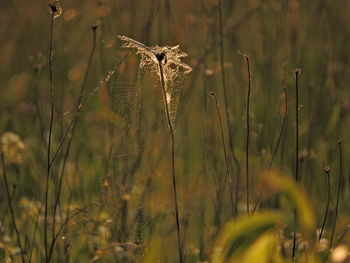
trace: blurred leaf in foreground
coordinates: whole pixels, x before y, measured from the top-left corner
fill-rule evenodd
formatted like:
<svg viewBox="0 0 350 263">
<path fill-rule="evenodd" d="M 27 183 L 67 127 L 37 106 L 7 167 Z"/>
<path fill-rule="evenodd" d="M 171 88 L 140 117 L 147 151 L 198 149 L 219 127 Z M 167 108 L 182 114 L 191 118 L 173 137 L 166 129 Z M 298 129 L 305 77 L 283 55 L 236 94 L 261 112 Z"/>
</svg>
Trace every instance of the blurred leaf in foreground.
<svg viewBox="0 0 350 263">
<path fill-rule="evenodd" d="M 291 178 L 282 175 L 275 171 L 269 171 L 262 175 L 262 180 L 264 191 L 269 193 L 282 195 L 289 202 L 291 207 L 295 208 L 295 213 L 289 209 L 286 210 L 256 213 L 252 216 L 243 216 L 227 224 L 221 232 L 216 242 L 213 250 L 212 259 L 214 263 L 231 262 L 289 262 L 288 259 L 283 258 L 280 252 L 280 245 L 282 240 L 286 238 L 282 235 L 284 229 L 289 228 L 300 232 L 303 238 L 310 239 L 315 230 L 315 219 L 314 214 L 306 195 Z M 319 258 L 312 246 L 306 246 L 303 251 L 299 251 L 299 262 L 319 262 Z"/>
</svg>

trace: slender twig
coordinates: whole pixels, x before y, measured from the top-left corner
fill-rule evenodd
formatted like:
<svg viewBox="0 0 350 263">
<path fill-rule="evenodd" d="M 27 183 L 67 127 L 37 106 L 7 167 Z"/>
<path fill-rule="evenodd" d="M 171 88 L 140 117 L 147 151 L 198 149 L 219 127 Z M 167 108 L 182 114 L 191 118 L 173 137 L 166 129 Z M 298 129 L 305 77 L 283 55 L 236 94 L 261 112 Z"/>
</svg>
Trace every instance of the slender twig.
<svg viewBox="0 0 350 263">
<path fill-rule="evenodd" d="M 249 56 L 245 54 L 241 54 L 240 52 L 238 53 L 242 55 L 245 57 L 247 65 L 248 83 L 247 101 L 246 104 L 246 203 L 247 213 L 249 216 L 249 199 L 250 195 L 249 190 L 249 152 L 250 132 L 250 99 L 252 84 L 251 74 L 250 69 L 250 65 Z"/>
<path fill-rule="evenodd" d="M 219 119 L 220 125 L 221 136 L 223 147 L 225 160 L 225 164 L 226 168 L 227 178 L 229 182 L 230 197 L 231 203 L 232 215 L 234 218 L 235 214 L 235 209 L 233 199 L 233 192 L 232 179 L 229 168 L 228 159 L 225 141 L 223 129 L 222 120 L 221 116 L 217 99 L 216 94 L 213 92 L 211 92 L 211 94 L 215 101 L 217 113 Z"/>
<path fill-rule="evenodd" d="M 296 81 L 295 92 L 296 99 L 295 108 L 295 126 L 296 124 L 295 137 L 296 142 L 295 145 L 296 146 L 295 153 L 295 180 L 298 185 L 299 181 L 299 78 L 300 70 L 295 68 L 294 72 Z M 296 231 L 294 231 L 293 236 L 292 258 L 294 261 L 296 257 Z M 294 213 L 295 221 L 296 219 L 296 211 L 295 209 Z"/>
<path fill-rule="evenodd" d="M 228 95 L 226 83 L 226 78 L 224 64 L 224 56 L 225 58 L 224 49 L 224 42 L 223 23 L 222 6 L 222 2 L 223 1 L 219 0 L 218 3 L 219 26 L 219 37 L 220 57 L 221 77 L 223 90 L 224 94 L 224 99 L 225 113 L 226 123 L 228 131 L 228 138 L 230 150 L 231 153 L 234 161 L 237 167 L 238 172 L 237 175 L 236 189 L 234 210 L 235 214 L 236 216 L 238 211 L 239 181 L 239 176 L 240 166 L 237 158 L 234 152 L 233 133 L 231 122 L 229 106 L 228 105 Z"/>
<path fill-rule="evenodd" d="M 1 158 L 3 177 L 8 201 L 8 205 L 10 212 L 13 226 L 16 233 L 17 241 L 18 245 L 20 250 L 22 263 L 25 263 L 25 255 L 23 247 L 21 241 L 19 230 L 17 226 L 13 208 L 12 204 L 12 200 L 9 188 L 7 177 L 7 173 L 5 163 L 5 157 L 3 152 L 2 149 L 0 149 L 1 153 Z"/>
<path fill-rule="evenodd" d="M 70 122 L 64 136 L 63 137 L 60 143 L 60 145 L 57 149 L 55 153 L 54 157 L 57 156 L 57 155 L 62 147 L 64 142 L 68 135 L 70 130 L 77 119 L 80 113 L 84 107 L 90 97 L 94 95 L 97 90 L 105 83 L 108 82 L 111 77 L 118 69 L 121 64 L 121 63 L 125 61 L 129 54 L 129 53 L 123 57 L 117 64 L 113 70 L 108 73 L 106 77 L 102 79 L 96 87 L 83 99 L 82 100 L 78 107 L 78 110 L 75 117 Z M 50 247 L 49 260 L 51 259 L 53 248 L 56 242 L 59 235 L 62 230 L 60 230 L 53 236 L 52 241 Z M 51 160 L 54 161 L 54 158 Z M 56 200 L 58 203 L 57 199 Z"/>
<path fill-rule="evenodd" d="M 58 230 L 54 238 L 53 243 L 55 244 L 65 228 L 68 224 L 70 220 L 74 218 L 76 216 L 85 211 L 83 210 L 85 209 L 79 209 L 81 210 L 77 210 L 73 215 L 68 215 L 65 220 L 61 225 Z M 51 260 L 51 259 L 52 258 L 48 259 Z"/>
<path fill-rule="evenodd" d="M 335 247 L 339 246 L 340 242 L 342 242 L 342 241 L 346 235 L 349 231 L 350 230 L 350 226 L 348 225 L 345 230 L 343 230 L 340 234 L 338 239 L 335 245 Z"/>
<path fill-rule="evenodd" d="M 65 257 L 66 263 L 69 263 L 70 261 L 70 254 L 71 246 L 69 240 L 67 240 L 67 237 L 64 242 L 64 247 Z"/>
<path fill-rule="evenodd" d="M 50 100 L 51 108 L 49 126 L 48 140 L 47 153 L 47 169 L 45 189 L 45 200 L 44 231 L 44 235 L 45 257 L 45 261 L 48 262 L 48 239 L 47 235 L 48 227 L 48 202 L 49 184 L 49 180 L 51 169 L 51 149 L 52 133 L 54 114 L 54 104 L 53 81 L 52 59 L 53 41 L 53 28 L 56 11 L 57 13 L 57 8 L 54 4 L 50 4 L 51 12 L 50 28 L 49 32 L 50 36 L 49 41 L 49 76 L 50 96 Z"/>
<path fill-rule="evenodd" d="M 85 88 L 88 75 L 89 72 L 91 67 L 93 55 L 94 55 L 96 44 L 96 31 L 97 27 L 93 26 L 92 28 L 93 32 L 93 37 L 92 46 L 86 70 L 84 76 L 83 82 L 80 90 L 76 105 L 76 109 L 74 119 L 70 123 L 65 134 L 71 129 L 72 130 L 68 141 L 66 152 L 64 159 L 62 171 L 63 171 L 67 160 L 70 147 L 74 134 L 75 128 L 78 120 L 80 109 L 81 111 L 81 104 Z M 55 207 L 57 206 L 58 199 L 59 199 L 62 182 L 63 176 L 63 172 L 61 174 L 59 186 L 58 191 L 58 198 L 56 198 Z M 63 142 L 65 137 L 65 135 L 62 140 Z M 56 151 L 59 152 L 59 149 Z"/>
<path fill-rule="evenodd" d="M 288 113 L 288 96 L 286 88 L 283 88 L 283 92 L 285 99 L 285 106 L 284 115 L 280 131 L 278 139 L 273 153 L 272 158 L 269 165 L 269 170 L 271 170 L 273 162 L 276 156 L 278 148 L 280 144 L 283 133 L 285 126 L 286 121 Z"/>
<path fill-rule="evenodd" d="M 327 182 L 327 190 L 328 188 L 327 195 L 327 202 L 325 212 L 325 214 L 322 226 L 320 231 L 319 238 L 319 242 L 322 238 L 322 236 L 326 222 L 328 214 L 329 207 L 331 195 L 330 180 L 330 167 L 328 166 L 329 167 L 325 167 L 324 170 L 326 176 Z"/>
<path fill-rule="evenodd" d="M 66 164 L 70 150 L 71 145 L 74 135 L 77 122 L 78 122 L 79 114 L 81 107 L 80 107 L 84 92 L 87 80 L 88 74 L 90 70 L 95 49 L 96 45 L 96 32 L 97 26 L 92 26 L 93 35 L 92 46 L 88 61 L 87 67 L 85 72 L 84 77 L 77 101 L 75 115 L 73 119 L 70 123 L 62 140 L 63 142 L 67 135 L 70 130 L 71 130 L 67 145 L 66 150 L 63 161 L 62 170 L 60 175 L 58 188 L 55 199 L 52 218 L 53 222 L 52 240 L 49 252 L 49 258 L 50 260 L 53 250 L 54 246 L 56 221 L 56 217 L 57 209 L 61 195 L 62 185 L 64 174 Z M 58 148 L 57 152 L 61 149 Z"/>
<path fill-rule="evenodd" d="M 29 256 L 29 260 L 28 263 L 31 263 L 32 258 L 32 254 L 34 246 L 36 234 L 39 223 L 39 218 L 41 213 L 42 207 L 43 206 L 40 206 L 36 220 L 33 236 L 31 244 Z"/>
<path fill-rule="evenodd" d="M 76 107 L 78 113 L 79 106 L 82 100 L 84 93 L 88 76 L 91 66 L 93 57 L 95 52 L 96 46 L 96 35 L 97 25 L 91 27 L 91 29 L 93 34 L 92 45 L 90 53 L 86 70 L 84 76 L 83 82 L 81 86 L 81 88 L 79 92 L 79 95 Z"/>
<path fill-rule="evenodd" d="M 285 108 L 284 115 L 280 131 L 278 139 L 275 147 L 273 153 L 268 169 L 268 171 L 270 171 L 272 167 L 273 162 L 277 153 L 281 140 L 285 126 L 286 121 L 288 113 L 288 96 L 286 88 L 283 88 L 283 93 L 285 97 Z M 253 209 L 252 214 L 254 214 L 258 206 L 262 195 L 262 191 L 261 191 L 256 201 Z"/>
<path fill-rule="evenodd" d="M 336 225 L 338 217 L 338 210 L 339 206 L 340 192 L 342 177 L 342 165 L 343 167 L 342 160 L 342 151 L 341 140 L 338 140 L 339 152 L 339 175 L 338 184 L 337 195 L 335 211 L 335 217 L 331 236 L 329 249 L 332 249 L 333 240 L 336 227 Z"/>
<path fill-rule="evenodd" d="M 82 111 L 85 105 L 91 96 L 93 96 L 99 88 L 103 86 L 105 83 L 109 81 L 112 76 L 118 69 L 121 64 L 125 61 L 129 54 L 130 53 L 128 53 L 117 63 L 114 69 L 109 72 L 108 73 L 98 84 L 90 93 L 83 98 L 81 102 L 78 106 L 78 110 L 74 117 L 70 122 L 61 140 L 60 141 L 59 145 L 55 151 L 50 164 L 52 166 L 62 148 L 64 143 L 69 135 L 74 123 L 75 123 L 76 119 L 81 111 Z"/>
<path fill-rule="evenodd" d="M 177 190 L 175 174 L 175 142 L 173 126 L 171 120 L 170 116 L 168 103 L 167 101 L 165 83 L 162 62 L 164 59 L 165 54 L 157 54 L 156 56 L 158 61 L 161 80 L 161 85 L 163 97 L 163 100 L 169 128 L 171 136 L 171 147 L 172 157 L 171 161 L 172 165 L 172 180 L 174 196 L 174 205 L 176 218 L 177 236 L 178 245 L 179 261 L 181 263 L 183 262 L 183 257 L 181 241 L 180 230 L 180 225 L 179 216 L 178 205 Z"/>
</svg>

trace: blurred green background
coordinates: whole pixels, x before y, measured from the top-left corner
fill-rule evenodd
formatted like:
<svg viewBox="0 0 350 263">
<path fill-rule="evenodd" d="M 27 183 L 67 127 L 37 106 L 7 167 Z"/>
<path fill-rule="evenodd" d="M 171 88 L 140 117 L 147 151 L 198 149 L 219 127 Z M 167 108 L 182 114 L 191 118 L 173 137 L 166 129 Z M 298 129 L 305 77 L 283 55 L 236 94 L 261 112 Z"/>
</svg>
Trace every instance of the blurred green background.
<svg viewBox="0 0 350 263">
<path fill-rule="evenodd" d="M 76 111 L 76 104 L 86 71 L 93 42 L 92 26 L 96 26 L 96 44 L 84 91 L 88 99 L 79 116 L 66 162 L 67 139 L 58 154 L 50 172 L 49 213 L 51 218 L 60 175 L 64 174 L 62 192 L 56 216 L 57 226 L 63 226 L 53 253 L 53 262 L 63 262 L 69 257 L 73 262 L 150 262 L 178 262 L 170 169 L 170 138 L 160 94 L 138 67 L 139 58 L 134 51 L 123 49 L 117 35 L 125 35 L 149 46 L 179 46 L 188 56 L 183 61 L 194 69 L 184 81 L 176 119 L 176 169 L 183 242 L 187 262 L 210 262 L 214 240 L 224 223 L 232 219 L 219 121 L 210 91 L 216 92 L 223 121 L 223 127 L 238 210 L 237 216 L 246 214 L 245 156 L 246 150 L 246 102 L 248 81 L 245 58 L 238 52 L 246 54 L 250 57 L 252 83 L 250 117 L 250 209 L 262 190 L 263 194 L 257 210 L 279 209 L 278 198 L 265 196 L 264 185 L 259 183 L 260 175 L 267 170 L 279 135 L 284 114 L 286 88 L 288 96 L 288 115 L 272 169 L 292 178 L 295 168 L 295 84 L 294 69 L 300 69 L 300 174 L 302 186 L 307 193 L 316 216 L 316 227 L 321 227 L 327 200 L 327 182 L 322 167 L 330 165 L 331 185 L 331 203 L 324 236 L 329 239 L 334 218 L 339 174 L 339 157 L 338 140 L 342 139 L 343 155 L 343 168 L 336 236 L 349 245 L 350 238 L 346 233 L 350 219 L 349 209 L 350 107 L 350 42 L 349 1 L 254 0 L 244 1 L 215 0 L 69 1 L 61 0 L 62 14 L 54 19 L 52 68 L 54 93 L 53 152 L 57 149 Z M 32 252 L 32 262 L 44 262 L 43 231 L 43 201 L 45 191 L 47 150 L 50 114 L 50 97 L 48 56 L 51 14 L 46 1 L 2 0 L 0 4 L 0 58 L 0 110 L 0 131 L 3 137 L 9 132 L 17 135 L 10 146 L 2 139 L 12 203 L 27 258 Z M 9 210 L 4 182 L 0 194 L 0 257 L 13 262 L 21 262 Z M 108 81 L 100 83 L 114 67 L 116 71 Z M 89 95 L 97 87 L 97 92 Z"/>
</svg>

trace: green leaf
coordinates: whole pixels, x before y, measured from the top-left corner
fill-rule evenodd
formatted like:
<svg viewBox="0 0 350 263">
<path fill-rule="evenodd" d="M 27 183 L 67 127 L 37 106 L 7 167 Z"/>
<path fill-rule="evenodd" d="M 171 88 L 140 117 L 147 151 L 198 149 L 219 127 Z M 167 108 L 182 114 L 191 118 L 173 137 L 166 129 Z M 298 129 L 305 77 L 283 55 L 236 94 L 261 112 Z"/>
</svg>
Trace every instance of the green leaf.
<svg viewBox="0 0 350 263">
<path fill-rule="evenodd" d="M 260 236 L 248 249 L 247 247 L 246 251 L 234 262 L 249 263 L 253 262 L 266 263 L 279 263 L 283 262 L 283 261 L 279 253 L 279 244 L 277 236 L 274 231 L 270 231 Z"/>
<path fill-rule="evenodd" d="M 272 212 L 270 213 L 257 213 L 252 217 L 244 216 L 234 221 L 230 222 L 225 226 L 218 239 L 215 245 L 213 252 L 212 258 L 214 263 L 218 263 L 225 262 L 228 260 L 232 260 L 246 252 L 248 248 L 266 233 L 276 228 L 281 222 L 285 221 L 285 217 L 282 213 Z"/>
<path fill-rule="evenodd" d="M 314 213 L 306 194 L 303 189 L 298 186 L 290 177 L 283 176 L 279 173 L 275 171 L 269 171 L 264 174 L 263 177 L 264 184 L 271 190 L 276 193 L 280 193 L 285 196 L 292 206 L 296 208 L 297 216 L 297 220 L 301 229 L 300 229 L 302 233 L 309 236 L 313 234 L 315 229 L 315 218 Z"/>
</svg>

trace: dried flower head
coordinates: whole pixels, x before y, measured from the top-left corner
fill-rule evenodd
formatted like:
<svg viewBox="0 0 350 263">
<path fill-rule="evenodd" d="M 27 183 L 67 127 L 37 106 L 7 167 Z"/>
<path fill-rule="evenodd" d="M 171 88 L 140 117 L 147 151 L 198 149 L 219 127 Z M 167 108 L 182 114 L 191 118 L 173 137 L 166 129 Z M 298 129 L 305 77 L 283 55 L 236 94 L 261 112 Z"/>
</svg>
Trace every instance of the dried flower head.
<svg viewBox="0 0 350 263">
<path fill-rule="evenodd" d="M 54 0 L 53 2 L 48 4 L 50 9 L 50 12 L 53 16 L 55 18 L 59 17 L 62 13 L 63 10 L 60 4 L 59 0 Z"/>
<path fill-rule="evenodd" d="M 137 50 L 137 54 L 141 55 L 140 68 L 146 72 L 152 78 L 156 77 L 158 85 L 160 77 L 159 62 L 162 63 L 162 69 L 163 69 L 167 102 L 169 106 L 169 110 L 172 123 L 174 124 L 178 105 L 182 87 L 183 87 L 183 82 L 187 75 L 192 71 L 191 67 L 181 61 L 181 58 L 185 57 L 188 55 L 179 49 L 179 46 L 167 46 L 161 47 L 157 45 L 156 46 L 148 47 L 141 43 L 125 36 L 119 36 L 117 37 L 123 41 L 122 47 L 127 48 L 134 48 Z"/>
<path fill-rule="evenodd" d="M 24 143 L 22 141 L 19 136 L 11 132 L 5 132 L 1 137 L 1 147 L 2 151 L 6 157 L 8 162 L 13 163 L 21 163 L 23 160 L 23 151 L 25 147 Z"/>
<path fill-rule="evenodd" d="M 169 46 L 159 47 L 158 45 L 150 47 L 148 47 L 141 43 L 128 37 L 119 35 L 118 38 L 124 41 L 122 47 L 127 48 L 133 48 L 137 49 L 137 54 L 141 54 L 140 68 L 153 68 L 159 75 L 158 64 L 158 58 L 162 58 L 164 64 L 164 68 L 172 69 L 172 74 L 177 73 L 186 76 L 193 69 L 185 63 L 181 62 L 181 58 L 185 57 L 188 55 L 179 49 L 179 45 L 175 46 Z"/>
</svg>

